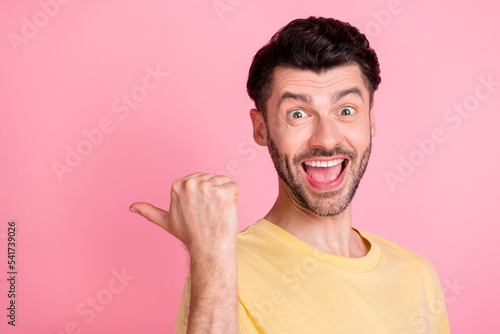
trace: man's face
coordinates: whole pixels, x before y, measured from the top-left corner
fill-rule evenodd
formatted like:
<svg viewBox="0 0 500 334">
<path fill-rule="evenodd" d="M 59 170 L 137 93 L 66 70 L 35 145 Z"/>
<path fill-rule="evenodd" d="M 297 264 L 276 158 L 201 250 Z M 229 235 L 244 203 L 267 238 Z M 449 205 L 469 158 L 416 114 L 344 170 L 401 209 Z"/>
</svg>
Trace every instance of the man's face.
<svg viewBox="0 0 500 334">
<path fill-rule="evenodd" d="M 350 203 L 368 163 L 371 147 L 371 138 L 375 133 L 375 123 L 369 103 L 369 93 L 358 65 L 349 65 L 330 70 L 319 75 L 313 72 L 281 67 L 275 68 L 271 96 L 267 104 L 267 121 L 263 119 L 262 113 L 252 109 L 251 115 L 254 126 L 254 135 L 257 142 L 262 145 L 267 145 L 276 169 L 288 194 L 300 206 L 319 216 L 331 216 L 341 214 Z"/>
</svg>

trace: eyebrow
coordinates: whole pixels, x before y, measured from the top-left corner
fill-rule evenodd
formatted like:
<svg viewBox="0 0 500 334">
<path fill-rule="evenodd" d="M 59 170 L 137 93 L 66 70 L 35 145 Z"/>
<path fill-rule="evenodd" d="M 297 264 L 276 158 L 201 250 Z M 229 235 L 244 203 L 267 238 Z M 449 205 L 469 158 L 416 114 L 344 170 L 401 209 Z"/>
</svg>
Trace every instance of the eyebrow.
<svg viewBox="0 0 500 334">
<path fill-rule="evenodd" d="M 351 94 L 358 95 L 364 103 L 364 101 L 361 90 L 357 87 L 353 87 L 340 91 L 336 92 L 331 99 L 332 104 L 336 103 L 344 97 Z M 283 101 L 288 99 L 292 99 L 301 101 L 308 104 L 311 104 L 312 99 L 310 95 L 301 94 L 297 94 L 290 92 L 286 92 L 282 94 L 278 103 L 278 109 Z"/>
<path fill-rule="evenodd" d="M 351 94 L 358 95 L 361 99 L 364 103 L 364 101 L 361 90 L 357 87 L 353 87 L 337 92 L 332 98 L 331 103 L 333 104 L 337 102 L 343 98 L 344 97 Z"/>
<path fill-rule="evenodd" d="M 292 92 L 286 92 L 282 94 L 278 103 L 278 108 L 279 108 L 283 101 L 287 99 L 292 99 L 301 101 L 308 104 L 311 104 L 311 98 L 309 95 L 290 93 Z"/>
</svg>

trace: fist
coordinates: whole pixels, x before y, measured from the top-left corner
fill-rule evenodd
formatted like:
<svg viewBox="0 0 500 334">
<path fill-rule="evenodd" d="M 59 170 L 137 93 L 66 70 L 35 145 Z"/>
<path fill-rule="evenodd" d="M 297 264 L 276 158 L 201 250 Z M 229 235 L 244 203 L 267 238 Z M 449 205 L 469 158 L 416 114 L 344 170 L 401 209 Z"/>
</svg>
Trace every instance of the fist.
<svg viewBox="0 0 500 334">
<path fill-rule="evenodd" d="M 236 204 L 239 196 L 239 187 L 235 182 L 231 182 L 228 177 L 211 174 L 195 173 L 173 182 L 171 190 L 171 199 L 169 211 L 165 211 L 148 203 L 138 202 L 131 205 L 130 210 L 139 214 L 163 228 L 184 243 L 191 255 L 208 254 L 230 247 L 234 248 L 238 226 L 238 220 Z"/>
</svg>

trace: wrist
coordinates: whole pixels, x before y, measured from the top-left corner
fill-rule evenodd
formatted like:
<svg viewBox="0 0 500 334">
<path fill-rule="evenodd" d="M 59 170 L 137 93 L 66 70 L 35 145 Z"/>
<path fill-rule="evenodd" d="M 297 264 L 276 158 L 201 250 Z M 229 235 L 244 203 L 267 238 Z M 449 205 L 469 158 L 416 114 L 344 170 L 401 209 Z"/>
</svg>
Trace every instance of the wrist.
<svg viewBox="0 0 500 334">
<path fill-rule="evenodd" d="M 218 251 L 207 255 L 206 253 L 191 256 L 190 264 L 191 280 L 191 285 L 192 293 L 196 295 L 198 300 L 212 301 L 219 301 L 220 297 L 217 292 L 222 288 L 228 292 L 231 291 L 236 295 L 237 287 L 237 265 L 235 249 L 225 249 L 220 248 Z M 219 286 L 219 289 L 214 289 L 215 286 Z"/>
<path fill-rule="evenodd" d="M 204 244 L 194 244 L 187 248 L 190 255 L 191 262 L 195 261 L 195 262 L 199 261 L 203 262 L 208 261 L 216 261 L 218 262 L 223 261 L 229 257 L 227 256 L 235 256 L 236 248 L 236 238 L 231 238 L 231 239 L 218 242 L 210 245 Z"/>
<path fill-rule="evenodd" d="M 236 263 L 236 245 L 219 245 L 216 247 L 205 248 L 201 247 L 193 248 L 189 250 L 191 267 L 196 266 L 203 266 L 207 265 L 216 266 L 216 267 L 229 265 L 232 263 Z"/>
</svg>

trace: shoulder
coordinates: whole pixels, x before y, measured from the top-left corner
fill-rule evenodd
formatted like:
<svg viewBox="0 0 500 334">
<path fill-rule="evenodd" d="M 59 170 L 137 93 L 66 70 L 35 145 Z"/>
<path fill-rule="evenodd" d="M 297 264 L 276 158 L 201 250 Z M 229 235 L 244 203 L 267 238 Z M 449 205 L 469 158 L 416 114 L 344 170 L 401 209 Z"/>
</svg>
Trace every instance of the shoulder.
<svg viewBox="0 0 500 334">
<path fill-rule="evenodd" d="M 264 219 L 259 219 L 255 224 L 251 225 L 239 233 L 236 240 L 236 247 L 237 255 L 240 259 L 244 254 L 268 258 L 271 254 L 274 256 L 278 256 L 283 253 L 288 254 L 292 251 L 300 251 L 303 246 L 296 238 L 284 230 L 270 222 Z"/>
<path fill-rule="evenodd" d="M 269 226 L 264 221 L 260 220 L 254 224 L 247 227 L 238 234 L 236 240 L 236 251 L 238 259 L 239 260 L 250 257 L 261 256 L 271 251 L 276 242 L 272 242 L 275 237 L 269 230 Z"/>
<path fill-rule="evenodd" d="M 249 226 L 240 232 L 237 236 L 237 248 L 243 248 L 250 247 L 255 248 L 255 246 L 263 247 L 269 244 L 269 241 L 280 237 L 276 235 L 276 228 L 266 221 L 262 219 L 253 224 Z"/>
<path fill-rule="evenodd" d="M 364 232 L 360 232 L 362 236 L 369 240 L 371 243 L 375 242 L 378 246 L 382 248 L 383 252 L 387 253 L 387 255 L 400 256 L 406 258 L 412 258 L 420 260 L 427 261 L 423 256 L 416 252 L 406 247 L 396 243 L 388 239 L 376 234 L 366 231 L 362 231 Z"/>
<path fill-rule="evenodd" d="M 433 281 L 437 279 L 437 276 L 435 268 L 429 260 L 417 252 L 396 243 L 378 235 L 364 231 L 366 232 L 361 232 L 362 236 L 368 239 L 371 243 L 375 242 L 380 247 L 382 254 L 381 261 L 381 265 L 389 266 L 397 268 L 405 268 L 403 269 L 417 276 L 423 276 Z"/>
</svg>

